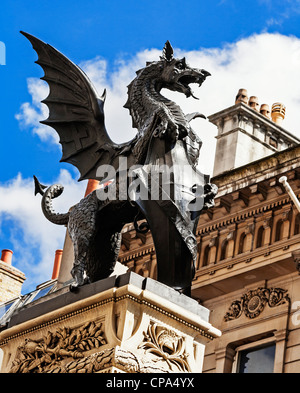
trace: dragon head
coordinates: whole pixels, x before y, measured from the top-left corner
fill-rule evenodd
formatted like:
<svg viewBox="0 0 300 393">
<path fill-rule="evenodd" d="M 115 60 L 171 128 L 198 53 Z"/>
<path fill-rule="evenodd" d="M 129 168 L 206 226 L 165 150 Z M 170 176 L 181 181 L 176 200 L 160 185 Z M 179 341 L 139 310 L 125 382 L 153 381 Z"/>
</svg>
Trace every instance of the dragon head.
<svg viewBox="0 0 300 393">
<path fill-rule="evenodd" d="M 162 56 L 160 61 L 162 69 L 158 83 L 160 84 L 159 88 L 166 88 L 170 90 L 179 92 L 183 93 L 188 97 L 192 96 L 197 99 L 194 95 L 192 90 L 189 85 L 196 82 L 200 87 L 208 75 L 210 77 L 210 73 L 203 69 L 191 68 L 186 62 L 186 58 L 178 59 L 173 57 L 173 49 L 169 41 L 167 41 L 163 50 Z"/>
<path fill-rule="evenodd" d="M 172 91 L 183 93 L 187 97 L 191 96 L 197 99 L 189 85 L 196 82 L 200 87 L 210 73 L 203 69 L 193 68 L 189 66 L 184 58 L 178 59 L 173 56 L 173 48 L 168 40 L 163 49 L 162 54 L 158 61 L 146 62 L 146 67 L 136 71 L 136 77 L 128 86 L 128 98 L 124 107 L 130 110 L 134 128 L 142 129 L 155 110 L 155 103 L 158 107 L 167 101 L 167 98 L 163 97 L 158 93 L 165 88 Z M 187 128 L 186 122 L 190 121 L 186 119 L 184 114 L 178 117 L 177 113 L 177 127 L 180 122 L 181 128 Z M 176 106 L 177 112 L 180 108 Z"/>
</svg>

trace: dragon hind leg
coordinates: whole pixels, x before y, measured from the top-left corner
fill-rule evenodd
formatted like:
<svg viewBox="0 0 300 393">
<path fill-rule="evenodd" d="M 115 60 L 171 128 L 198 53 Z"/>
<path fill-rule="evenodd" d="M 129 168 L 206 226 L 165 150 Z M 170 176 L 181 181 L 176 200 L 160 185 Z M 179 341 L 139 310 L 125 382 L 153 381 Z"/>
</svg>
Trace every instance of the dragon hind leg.
<svg viewBox="0 0 300 393">
<path fill-rule="evenodd" d="M 120 230 L 104 230 L 106 231 L 100 229 L 97 234 L 95 239 L 89 250 L 89 255 L 87 259 L 87 273 L 92 283 L 93 282 L 109 277 L 113 273 L 116 262 L 118 258 L 119 252 L 121 245 L 122 236 Z"/>
</svg>

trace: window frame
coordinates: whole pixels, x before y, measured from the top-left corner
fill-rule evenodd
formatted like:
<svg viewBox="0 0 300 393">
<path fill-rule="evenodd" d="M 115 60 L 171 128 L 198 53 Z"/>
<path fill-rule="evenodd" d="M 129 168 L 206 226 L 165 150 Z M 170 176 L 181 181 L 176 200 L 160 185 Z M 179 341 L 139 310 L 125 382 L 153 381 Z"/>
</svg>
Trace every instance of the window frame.
<svg viewBox="0 0 300 393">
<path fill-rule="evenodd" d="M 252 349 L 258 349 L 267 346 L 271 345 L 275 345 L 274 364 L 272 373 L 276 372 L 275 371 L 275 361 L 276 357 L 277 345 L 275 337 L 273 336 L 274 337 L 270 337 L 242 345 L 236 348 L 235 349 L 235 353 L 232 365 L 232 373 L 238 374 L 239 372 L 238 368 L 239 368 L 240 355 L 242 351 Z"/>
<path fill-rule="evenodd" d="M 1 307 L 5 306 L 11 303 L 11 305 L 3 314 L 0 318 L 0 327 L 4 327 L 7 322 L 12 314 L 20 304 L 21 300 L 21 296 L 19 296 L 17 297 L 0 303 L 0 307 Z"/>
</svg>

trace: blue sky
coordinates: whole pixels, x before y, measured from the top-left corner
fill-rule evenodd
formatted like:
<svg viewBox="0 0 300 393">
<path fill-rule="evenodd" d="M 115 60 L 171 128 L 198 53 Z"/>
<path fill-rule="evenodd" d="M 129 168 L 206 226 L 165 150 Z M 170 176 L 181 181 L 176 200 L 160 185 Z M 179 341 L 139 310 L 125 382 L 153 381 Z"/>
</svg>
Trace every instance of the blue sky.
<svg viewBox="0 0 300 393">
<path fill-rule="evenodd" d="M 267 100 L 272 93 L 275 101 L 283 99 L 289 103 L 290 116 L 286 124 L 296 133 L 297 104 L 300 100 L 296 80 L 300 71 L 300 1 L 256 0 L 222 0 L 216 1 L 188 0 L 182 1 L 172 0 L 132 0 L 40 1 L 2 0 L 0 12 L 0 39 L 6 46 L 6 65 L 0 65 L 1 105 L 0 141 L 1 151 L 0 190 L 0 248 L 10 248 L 14 250 L 13 265 L 25 272 L 27 278 L 24 291 L 34 289 L 35 285 L 50 278 L 55 249 L 63 246 L 64 230 L 46 222 L 40 210 L 40 199 L 32 197 L 33 193 L 32 175 L 36 174 L 46 185 L 58 180 L 65 182 L 67 195 L 60 208 L 66 209 L 83 195 L 85 185 L 77 184 L 78 173 L 76 169 L 67 164 L 59 163 L 61 150 L 53 131 L 38 126 L 38 121 L 44 119 L 46 112 L 38 100 L 46 97 L 47 89 L 38 78 L 42 76 L 42 69 L 34 63 L 37 57 L 30 44 L 18 31 L 23 30 L 51 44 L 87 71 L 98 89 L 108 87 L 107 108 L 109 130 L 116 139 L 129 140 L 135 132 L 127 125 L 122 130 L 122 122 L 117 123 L 119 110 L 126 100 L 126 87 L 137 69 L 148 60 L 155 60 L 166 40 L 170 40 L 177 53 L 185 53 L 190 62 L 203 62 L 195 65 L 215 72 L 200 93 L 203 107 L 210 112 L 224 109 L 224 105 L 232 105 L 237 89 L 241 87 L 254 88 Z M 210 160 L 213 156 L 214 133 L 206 124 L 207 132 L 203 131 L 202 137 L 208 141 Z M 129 113 L 122 112 L 120 118 L 126 117 L 130 123 Z"/>
</svg>

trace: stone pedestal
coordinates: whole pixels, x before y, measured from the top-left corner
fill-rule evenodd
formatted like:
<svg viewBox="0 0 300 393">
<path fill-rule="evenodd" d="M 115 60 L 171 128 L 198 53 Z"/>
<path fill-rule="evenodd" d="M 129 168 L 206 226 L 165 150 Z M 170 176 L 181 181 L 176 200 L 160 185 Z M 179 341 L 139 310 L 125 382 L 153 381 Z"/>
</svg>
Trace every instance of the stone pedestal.
<svg viewBox="0 0 300 393">
<path fill-rule="evenodd" d="M 81 287 L 77 293 L 72 293 L 65 287 L 21 309 L 11 318 L 8 328 L 0 333 L 0 345 L 4 353 L 1 372 L 80 373 L 161 373 L 188 372 L 201 373 L 205 346 L 207 342 L 222 334 L 209 323 L 209 310 L 201 306 L 194 300 L 154 280 L 142 277 L 134 273 L 127 273 L 117 277 L 112 277 Z"/>
</svg>

